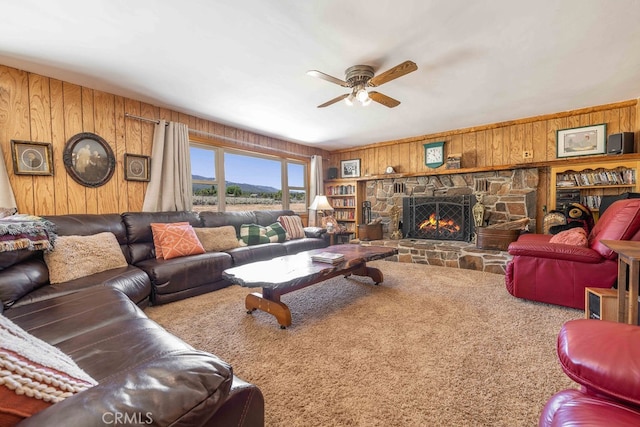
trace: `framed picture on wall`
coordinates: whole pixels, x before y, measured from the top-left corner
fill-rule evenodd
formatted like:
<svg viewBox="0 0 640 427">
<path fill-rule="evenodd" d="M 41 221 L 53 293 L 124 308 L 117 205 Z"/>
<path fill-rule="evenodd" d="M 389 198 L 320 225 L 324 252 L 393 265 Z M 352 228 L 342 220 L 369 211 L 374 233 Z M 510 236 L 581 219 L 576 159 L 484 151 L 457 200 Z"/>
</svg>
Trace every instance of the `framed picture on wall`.
<svg viewBox="0 0 640 427">
<path fill-rule="evenodd" d="M 150 181 L 150 157 L 148 156 L 124 153 L 124 157 L 125 179 L 131 181 Z"/>
<path fill-rule="evenodd" d="M 11 140 L 11 147 L 14 171 L 15 175 L 53 175 L 52 148 L 52 143 Z"/>
<path fill-rule="evenodd" d="M 84 186 L 91 187 L 98 187 L 104 185 L 112 177 L 115 167 L 115 158 L 112 150 L 108 143 L 100 136 L 89 132 L 86 132 L 77 134 L 70 138 L 66 144 L 63 155 L 63 159 L 67 172 L 75 181 Z"/>
<path fill-rule="evenodd" d="M 354 178 L 360 176 L 360 159 L 354 159 L 352 160 L 345 160 L 341 161 L 341 178 Z"/>
<path fill-rule="evenodd" d="M 598 154 L 604 154 L 606 149 L 606 124 L 599 124 L 597 125 L 560 130 L 557 131 L 557 158 L 591 155 Z"/>
</svg>

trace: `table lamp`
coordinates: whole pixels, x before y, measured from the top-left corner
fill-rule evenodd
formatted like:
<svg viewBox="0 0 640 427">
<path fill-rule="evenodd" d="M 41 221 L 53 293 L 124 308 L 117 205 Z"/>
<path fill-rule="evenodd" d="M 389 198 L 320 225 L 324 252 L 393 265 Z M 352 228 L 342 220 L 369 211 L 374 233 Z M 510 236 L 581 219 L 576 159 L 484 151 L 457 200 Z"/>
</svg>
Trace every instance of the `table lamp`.
<svg viewBox="0 0 640 427">
<path fill-rule="evenodd" d="M 328 232 L 333 232 L 334 221 L 331 215 L 325 217 L 325 211 L 333 212 L 333 208 L 325 195 L 316 195 L 314 200 L 309 208 L 311 210 L 320 211 L 323 217 L 322 220 L 322 226 L 326 228 Z"/>
</svg>

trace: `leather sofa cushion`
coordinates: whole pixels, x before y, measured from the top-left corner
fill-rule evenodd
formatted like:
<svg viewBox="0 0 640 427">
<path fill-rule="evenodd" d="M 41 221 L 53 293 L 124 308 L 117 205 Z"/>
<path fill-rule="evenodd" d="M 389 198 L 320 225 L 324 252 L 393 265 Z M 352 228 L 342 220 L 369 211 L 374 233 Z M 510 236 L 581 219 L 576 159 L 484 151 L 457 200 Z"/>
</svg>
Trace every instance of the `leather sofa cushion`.
<svg viewBox="0 0 640 427">
<path fill-rule="evenodd" d="M 268 243 L 257 245 L 240 247 L 227 251 L 233 258 L 233 265 L 237 266 L 257 261 L 269 260 L 275 257 L 287 255 L 287 250 L 283 243 Z"/>
<path fill-rule="evenodd" d="M 255 215 L 254 211 L 226 212 L 221 212 L 205 211 L 200 213 L 200 217 L 202 220 L 202 225 L 205 227 L 218 227 L 227 225 L 231 225 L 235 228 L 236 236 L 239 236 L 242 224 L 259 223 Z"/>
<path fill-rule="evenodd" d="M 568 389 L 557 392 L 546 404 L 540 417 L 539 427 L 556 427 L 565 426 L 569 427 L 584 426 L 604 426 L 627 427 L 637 427 L 640 422 L 640 412 L 631 407 L 626 407 L 610 400 L 602 398 L 573 389 Z"/>
<path fill-rule="evenodd" d="M 127 295 L 130 299 L 141 307 L 145 307 L 148 303 L 149 297 L 151 293 L 151 283 L 149 278 L 145 272 L 134 266 L 128 265 L 124 267 L 112 269 L 66 282 L 41 287 L 28 293 L 14 303 L 14 307 L 20 306 L 76 292 L 95 286 L 111 287 L 117 289 Z M 1 281 L 4 275 L 0 275 Z"/>
<path fill-rule="evenodd" d="M 233 266 L 231 256 L 224 252 L 211 252 L 202 254 L 170 259 L 169 260 L 152 258 L 139 262 L 136 266 L 145 271 L 151 280 L 154 294 L 170 294 L 206 285 L 222 279 L 222 271 Z M 156 295 L 152 295 L 153 303 Z"/>
<path fill-rule="evenodd" d="M 269 211 L 263 210 L 265 211 L 254 211 L 255 213 L 257 224 L 265 226 L 273 223 L 277 221 L 279 216 L 297 216 L 293 211 L 289 210 L 277 210 Z"/>
<path fill-rule="evenodd" d="M 589 319 L 576 319 L 565 323 L 562 327 L 557 339 L 557 352 L 561 367 L 568 377 L 587 388 L 591 393 L 614 397 L 637 407 L 640 405 L 640 391 L 636 374 L 640 369 L 640 347 L 636 344 L 640 338 L 640 330 L 639 326 Z M 595 347 L 604 343 L 609 351 Z"/>
<path fill-rule="evenodd" d="M 589 246 L 607 259 L 616 259 L 617 253 L 600 242 L 602 240 L 634 240 L 636 235 L 640 229 L 640 199 L 627 199 L 614 202 L 606 211 L 596 224 L 589 236 Z"/>
<path fill-rule="evenodd" d="M 151 418 L 154 425 L 172 425 L 179 420 L 185 424 L 189 418 L 195 421 L 208 420 L 228 395 L 233 379 L 232 369 L 215 355 L 196 350 L 146 317 L 142 311 L 122 293 L 113 289 L 97 287 L 43 302 L 8 310 L 5 314 L 24 329 L 58 348 L 71 357 L 78 366 L 99 382 L 96 386 L 66 399 L 23 421 L 24 425 L 68 425 L 71 419 L 74 425 L 92 426 L 105 425 L 102 416 L 106 413 L 140 413 Z"/>
<path fill-rule="evenodd" d="M 292 240 L 287 241 L 283 244 L 288 254 L 295 254 L 300 252 L 305 251 L 316 249 L 324 248 L 328 246 L 328 242 L 323 239 L 319 238 L 304 238 L 300 239 Z"/>
<path fill-rule="evenodd" d="M 0 300 L 5 308 L 12 305 L 21 298 L 37 289 L 42 287 L 47 284 L 49 276 L 47 266 L 41 258 L 41 253 L 39 258 L 29 259 L 25 261 L 11 266 L 1 271 L 0 278 Z"/>
</svg>

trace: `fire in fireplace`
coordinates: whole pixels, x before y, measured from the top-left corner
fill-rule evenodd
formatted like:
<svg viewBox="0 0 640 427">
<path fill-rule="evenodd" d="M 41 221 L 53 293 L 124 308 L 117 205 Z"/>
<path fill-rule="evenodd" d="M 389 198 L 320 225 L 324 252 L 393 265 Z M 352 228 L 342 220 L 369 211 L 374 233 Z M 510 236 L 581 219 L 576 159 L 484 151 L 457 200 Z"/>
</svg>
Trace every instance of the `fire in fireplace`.
<svg viewBox="0 0 640 427">
<path fill-rule="evenodd" d="M 469 195 L 455 196 L 413 197 L 404 197 L 403 202 L 403 233 L 406 238 L 411 238 L 443 240 L 471 241 L 473 226 L 472 208 L 476 200 Z"/>
</svg>

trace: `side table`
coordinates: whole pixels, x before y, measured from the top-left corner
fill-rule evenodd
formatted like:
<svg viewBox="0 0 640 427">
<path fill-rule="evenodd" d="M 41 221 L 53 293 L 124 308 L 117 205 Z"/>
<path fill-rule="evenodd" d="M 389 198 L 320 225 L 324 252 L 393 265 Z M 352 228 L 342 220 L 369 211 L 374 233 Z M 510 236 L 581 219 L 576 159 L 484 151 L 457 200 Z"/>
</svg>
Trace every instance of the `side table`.
<svg viewBox="0 0 640 427">
<path fill-rule="evenodd" d="M 327 232 L 328 235 L 329 233 L 330 239 L 330 246 L 332 246 L 336 244 L 343 243 L 342 240 L 345 236 L 349 239 L 353 233 L 348 231 L 336 231 L 332 232 Z"/>
<path fill-rule="evenodd" d="M 640 242 L 630 241 L 602 240 L 601 243 L 613 250 L 618 254 L 618 279 L 617 284 L 618 298 L 617 296 L 618 314 L 617 316 L 618 322 L 638 325 L 638 305 L 640 270 Z M 625 295 L 628 289 L 628 303 L 625 308 Z"/>
</svg>

